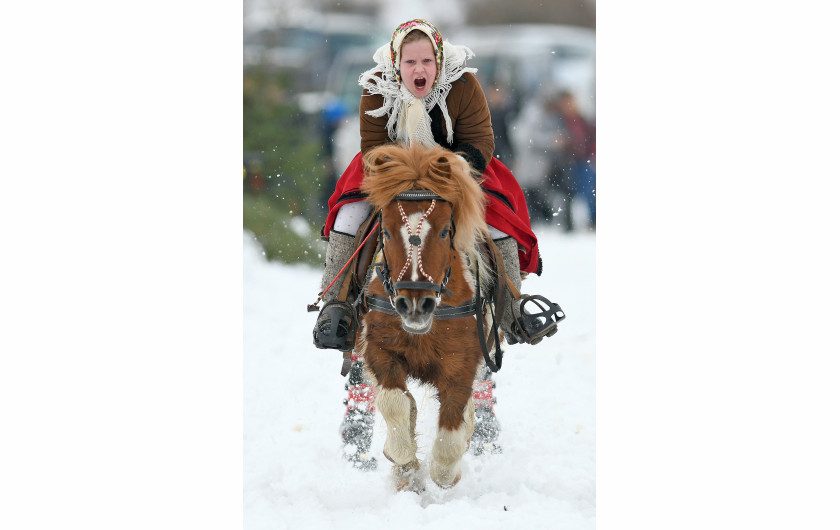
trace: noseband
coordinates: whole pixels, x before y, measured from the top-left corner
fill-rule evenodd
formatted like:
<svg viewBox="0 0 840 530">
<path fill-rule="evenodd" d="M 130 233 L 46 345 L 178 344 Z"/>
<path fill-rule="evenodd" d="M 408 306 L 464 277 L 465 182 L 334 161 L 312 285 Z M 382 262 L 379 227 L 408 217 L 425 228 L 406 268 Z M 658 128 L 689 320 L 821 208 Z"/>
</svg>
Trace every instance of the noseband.
<svg viewBox="0 0 840 530">
<path fill-rule="evenodd" d="M 443 198 L 430 191 L 420 190 L 410 190 L 396 195 L 393 201 L 409 201 L 432 200 L 431 204 L 418 222 L 416 228 L 413 230 L 402 207 L 398 202 L 399 211 L 404 224 L 407 228 L 409 248 L 406 261 L 395 282 L 391 280 L 390 271 L 384 251 L 382 264 L 377 266 L 375 270 L 382 283 L 387 295 L 392 303 L 397 290 L 429 290 L 434 291 L 439 304 L 442 292 L 447 292 L 445 288 L 449 281 L 452 268 L 450 263 L 440 284 L 434 283 L 433 277 L 424 270 L 422 262 L 422 242 L 420 235 L 422 224 L 433 211 L 438 200 L 446 202 Z M 411 262 L 416 247 L 419 272 L 429 281 L 401 281 Z M 450 248 L 454 249 L 454 217 L 450 223 Z"/>
</svg>

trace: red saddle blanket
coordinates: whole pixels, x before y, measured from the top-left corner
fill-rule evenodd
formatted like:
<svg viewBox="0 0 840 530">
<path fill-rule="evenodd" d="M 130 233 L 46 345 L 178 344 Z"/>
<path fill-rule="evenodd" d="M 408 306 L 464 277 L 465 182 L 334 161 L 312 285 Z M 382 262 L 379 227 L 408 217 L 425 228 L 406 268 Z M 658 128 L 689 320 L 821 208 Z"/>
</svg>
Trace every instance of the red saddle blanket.
<svg viewBox="0 0 840 530">
<path fill-rule="evenodd" d="M 507 167 L 497 159 L 493 157 L 481 177 L 481 185 L 487 198 L 485 216 L 486 222 L 495 228 L 515 238 L 520 249 L 519 258 L 521 271 L 541 275 L 542 269 L 536 236 L 532 230 L 524 193 L 513 175 Z M 362 200 L 364 196 L 359 189 L 364 175 L 363 170 L 361 152 L 354 157 L 338 181 L 334 192 L 328 202 L 329 212 L 322 230 L 322 236 L 329 236 L 338 211 L 342 205 Z"/>
</svg>

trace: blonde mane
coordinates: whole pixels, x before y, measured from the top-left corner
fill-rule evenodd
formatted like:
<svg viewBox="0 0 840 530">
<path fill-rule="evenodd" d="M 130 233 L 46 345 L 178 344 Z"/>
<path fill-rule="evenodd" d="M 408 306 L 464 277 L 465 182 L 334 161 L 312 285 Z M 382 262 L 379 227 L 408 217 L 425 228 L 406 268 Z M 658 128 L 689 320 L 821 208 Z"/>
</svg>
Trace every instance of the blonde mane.
<svg viewBox="0 0 840 530">
<path fill-rule="evenodd" d="M 443 198 L 452 205 L 456 229 L 454 244 L 456 249 L 473 256 L 477 244 L 489 238 L 484 215 L 485 200 L 483 192 L 468 164 L 454 153 L 442 147 L 407 146 L 403 144 L 388 144 L 372 149 L 364 157 L 365 176 L 361 185 L 361 191 L 367 194 L 367 200 L 377 210 L 385 207 L 400 193 L 410 190 L 429 190 Z"/>
</svg>

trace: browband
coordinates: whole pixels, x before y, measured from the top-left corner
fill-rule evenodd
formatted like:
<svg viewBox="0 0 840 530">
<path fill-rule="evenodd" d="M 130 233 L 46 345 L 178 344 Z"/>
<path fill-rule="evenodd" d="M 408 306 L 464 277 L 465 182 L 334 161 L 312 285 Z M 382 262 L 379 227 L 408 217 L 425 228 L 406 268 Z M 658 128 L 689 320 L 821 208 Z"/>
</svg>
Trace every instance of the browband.
<svg viewBox="0 0 840 530">
<path fill-rule="evenodd" d="M 446 201 L 446 200 L 433 192 L 428 190 L 407 190 L 395 196 L 394 200 L 416 201 L 423 200 L 435 200 Z"/>
</svg>

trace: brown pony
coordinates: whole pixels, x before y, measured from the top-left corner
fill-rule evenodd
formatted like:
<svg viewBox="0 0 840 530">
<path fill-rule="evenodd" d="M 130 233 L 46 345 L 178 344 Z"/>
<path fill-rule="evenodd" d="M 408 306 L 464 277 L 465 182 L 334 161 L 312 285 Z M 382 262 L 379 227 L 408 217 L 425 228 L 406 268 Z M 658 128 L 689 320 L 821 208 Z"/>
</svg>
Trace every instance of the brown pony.
<svg viewBox="0 0 840 530">
<path fill-rule="evenodd" d="M 415 436 L 417 406 L 406 384 L 408 377 L 435 386 L 440 405 L 438 428 L 431 454 L 428 474 L 442 489 L 454 486 L 460 478 L 460 460 L 471 440 L 474 420 L 473 384 L 482 356 L 473 301 L 476 293 L 475 274 L 491 283 L 493 279 L 485 258 L 477 250 L 477 244 L 490 239 L 484 217 L 484 195 L 466 161 L 444 148 L 409 147 L 392 144 L 374 149 L 364 157 L 365 177 L 361 188 L 376 211 L 381 211 L 382 252 L 376 258 L 377 275 L 367 285 L 365 296 L 368 312 L 364 315 L 356 344 L 376 391 L 376 405 L 387 425 L 384 455 L 393 462 L 397 489 L 422 490 Z"/>
</svg>

